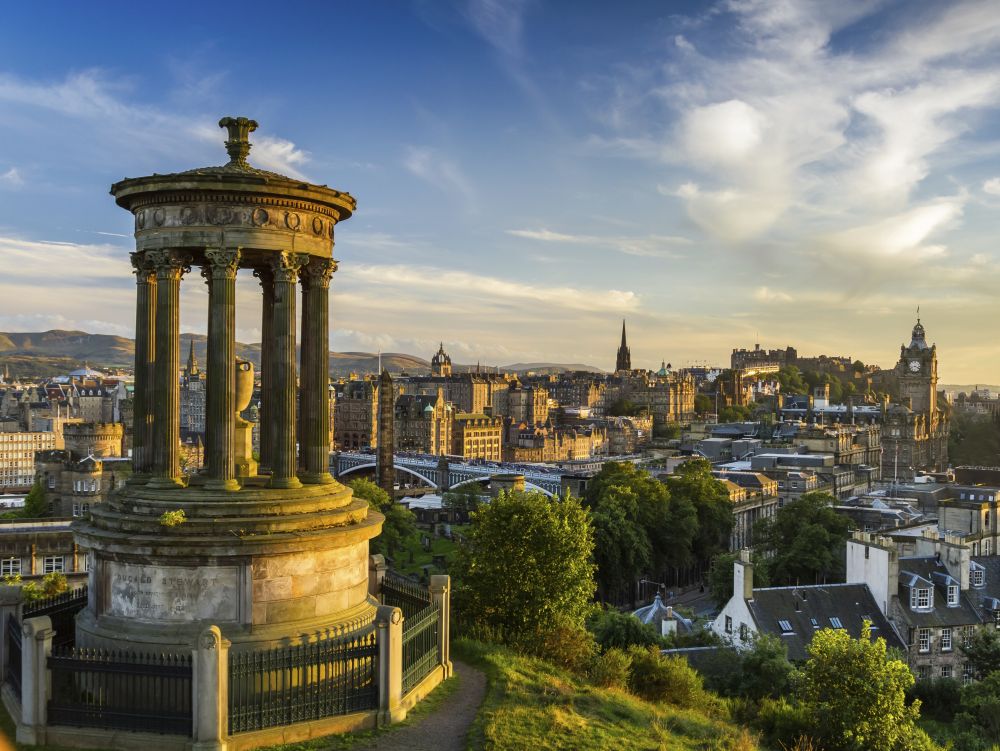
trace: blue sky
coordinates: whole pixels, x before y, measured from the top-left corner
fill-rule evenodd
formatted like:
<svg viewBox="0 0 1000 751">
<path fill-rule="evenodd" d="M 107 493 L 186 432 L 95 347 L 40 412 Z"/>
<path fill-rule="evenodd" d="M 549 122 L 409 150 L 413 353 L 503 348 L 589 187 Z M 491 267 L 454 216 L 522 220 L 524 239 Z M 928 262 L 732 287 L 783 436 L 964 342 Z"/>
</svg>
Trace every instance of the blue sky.
<svg viewBox="0 0 1000 751">
<path fill-rule="evenodd" d="M 403 0 L 383 3 L 175 4 L 157 11 L 125 3 L 15 4 L 5 9 L 0 43 L 0 331 L 66 327 L 131 335 L 133 286 L 126 259 L 132 222 L 106 192 L 116 179 L 224 162 L 219 116 L 243 114 L 260 121 L 250 162 L 349 191 L 358 199 L 358 213 L 338 228 L 330 342 L 336 350 L 403 351 L 429 356 L 440 339 L 458 362 L 574 361 L 612 368 L 621 318 L 628 318 L 634 365 L 726 361 L 733 346 L 794 344 L 804 354 L 846 354 L 890 366 L 920 304 L 929 337 L 939 344 L 942 379 L 953 382 L 995 381 L 1000 357 L 992 330 L 997 312 L 996 226 L 1000 199 L 1000 10 L 995 2 L 794 2 L 787 0 L 633 3 Z M 250 278 L 240 281 L 239 338 L 259 337 L 256 291 Z M 204 332 L 204 285 L 184 284 L 182 328 Z"/>
</svg>

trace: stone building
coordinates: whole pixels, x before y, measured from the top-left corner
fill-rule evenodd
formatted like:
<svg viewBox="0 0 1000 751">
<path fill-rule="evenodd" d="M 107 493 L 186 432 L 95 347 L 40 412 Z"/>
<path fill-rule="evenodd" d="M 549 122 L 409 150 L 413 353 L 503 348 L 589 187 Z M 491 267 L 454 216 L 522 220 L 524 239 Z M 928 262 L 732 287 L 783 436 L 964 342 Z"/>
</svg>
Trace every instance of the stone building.
<svg viewBox="0 0 1000 751">
<path fill-rule="evenodd" d="M 20 431 L 18 432 L 0 432 L 0 488 L 27 490 L 33 484 L 35 476 L 35 452 L 55 449 L 57 435 L 53 432 L 34 432 Z"/>
<path fill-rule="evenodd" d="M 131 474 L 131 459 L 122 456 L 124 426 L 119 423 L 81 423 L 66 426 L 64 430 L 65 449 L 37 452 L 35 460 L 35 471 L 44 488 L 51 515 L 62 518 L 84 516 L 97 504 L 105 502 L 112 491 L 122 487 Z"/>
<path fill-rule="evenodd" d="M 558 427 L 550 424 L 542 425 L 532 425 L 509 422 L 506 431 L 507 441 L 504 447 L 504 460 L 510 462 L 553 462 L 586 459 L 605 452 L 607 441 L 607 432 L 605 428 L 594 425 L 575 427 Z"/>
<path fill-rule="evenodd" d="M 543 424 L 549 420 L 549 392 L 546 387 L 539 385 L 526 385 L 516 381 L 509 383 L 506 389 L 501 389 L 494 393 L 493 415 L 508 418 L 516 423 Z"/>
<path fill-rule="evenodd" d="M 947 467 L 949 423 L 947 416 L 938 404 L 938 382 L 936 344 L 927 345 L 925 330 L 918 317 L 913 329 L 909 345 L 901 345 L 899 360 L 895 369 L 901 401 L 887 408 L 883 417 L 882 436 L 882 477 L 903 481 L 912 479 L 919 470 L 940 471 Z"/>
<path fill-rule="evenodd" d="M 443 390 L 439 389 L 435 395 L 401 395 L 396 398 L 394 430 L 396 451 L 439 455 L 449 453 L 452 447 L 453 406 L 444 399 Z"/>
<path fill-rule="evenodd" d="M 469 459 L 479 459 L 487 461 L 498 462 L 502 460 L 503 426 L 503 419 L 482 414 L 459 413 L 455 414 L 452 435 L 453 445 L 451 453 Z"/>
<path fill-rule="evenodd" d="M 379 385 L 374 379 L 364 379 L 335 384 L 336 393 L 334 422 L 334 445 L 340 450 L 355 450 L 377 446 L 377 430 Z"/>
<path fill-rule="evenodd" d="M 0 520 L 0 577 L 19 576 L 26 581 L 37 580 L 51 573 L 63 573 L 66 577 L 71 588 L 86 584 L 88 576 L 88 558 L 85 551 L 75 542 L 68 519 L 44 519 L 18 520 Z"/>
<path fill-rule="evenodd" d="M 734 551 L 753 546 L 753 528 L 760 519 L 774 517 L 779 507 L 779 482 L 759 472 L 744 471 L 714 470 L 713 474 L 717 479 L 733 484 L 743 489 L 743 494 L 730 492 L 734 522 L 730 542 L 730 550 Z"/>
<path fill-rule="evenodd" d="M 783 367 L 789 365 L 795 365 L 797 361 L 797 352 L 795 348 L 789 347 L 782 349 L 766 350 L 761 348 L 760 344 L 756 343 L 753 349 L 733 349 L 731 356 L 731 369 L 740 370 L 771 366 Z"/>
<path fill-rule="evenodd" d="M 627 345 L 625 321 L 623 318 L 621 337 L 621 342 L 616 354 L 616 362 L 615 373 L 617 374 L 631 372 L 631 365 L 630 350 Z"/>
<path fill-rule="evenodd" d="M 205 434 L 206 402 L 206 375 L 200 371 L 194 350 L 194 340 L 190 339 L 188 358 L 181 378 L 180 397 L 180 410 L 181 432 L 182 439 L 194 439 Z"/>
<path fill-rule="evenodd" d="M 450 356 L 445 353 L 442 342 L 437 353 L 432 357 L 431 364 L 431 372 L 433 376 L 444 378 L 452 376 L 452 364 Z"/>
</svg>

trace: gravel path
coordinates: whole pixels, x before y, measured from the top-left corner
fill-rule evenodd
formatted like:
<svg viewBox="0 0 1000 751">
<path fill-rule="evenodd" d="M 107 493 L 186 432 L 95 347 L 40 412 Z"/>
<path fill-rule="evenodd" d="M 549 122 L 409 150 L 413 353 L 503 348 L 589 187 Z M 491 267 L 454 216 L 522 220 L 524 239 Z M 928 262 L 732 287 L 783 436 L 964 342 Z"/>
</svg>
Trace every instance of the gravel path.
<svg viewBox="0 0 1000 751">
<path fill-rule="evenodd" d="M 374 744 L 365 747 L 358 751 L 465 751 L 468 732 L 485 695 L 486 679 L 482 672 L 462 662 L 453 661 L 455 673 L 460 676 L 457 690 L 435 711 L 412 724 L 381 736 Z"/>
</svg>

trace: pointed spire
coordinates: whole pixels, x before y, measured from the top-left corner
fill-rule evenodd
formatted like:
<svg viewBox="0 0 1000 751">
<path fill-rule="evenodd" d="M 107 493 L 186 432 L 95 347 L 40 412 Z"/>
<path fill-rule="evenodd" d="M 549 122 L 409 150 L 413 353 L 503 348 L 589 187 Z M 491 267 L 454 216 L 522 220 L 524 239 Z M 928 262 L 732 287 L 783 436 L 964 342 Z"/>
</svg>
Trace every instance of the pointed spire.
<svg viewBox="0 0 1000 751">
<path fill-rule="evenodd" d="M 190 376 L 198 374 L 198 365 L 195 354 L 193 336 L 189 342 L 189 351 L 187 363 L 187 375 Z"/>
<path fill-rule="evenodd" d="M 627 346 L 626 337 L 626 322 L 623 317 L 622 329 L 621 344 L 622 348 Z"/>
</svg>

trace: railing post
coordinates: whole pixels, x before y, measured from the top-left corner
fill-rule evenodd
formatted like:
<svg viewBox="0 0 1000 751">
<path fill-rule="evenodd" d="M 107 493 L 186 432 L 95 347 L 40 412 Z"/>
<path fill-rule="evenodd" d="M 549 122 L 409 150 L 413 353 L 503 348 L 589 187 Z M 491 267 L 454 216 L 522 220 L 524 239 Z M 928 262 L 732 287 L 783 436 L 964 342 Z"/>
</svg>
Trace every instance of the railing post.
<svg viewBox="0 0 1000 751">
<path fill-rule="evenodd" d="M 31 745 L 45 744 L 45 727 L 47 723 L 47 703 L 50 691 L 50 677 L 47 660 L 51 652 L 54 632 L 51 625 L 51 619 L 47 616 L 38 616 L 24 621 L 22 625 L 22 716 L 16 732 L 16 741 Z"/>
<path fill-rule="evenodd" d="M 213 625 L 204 629 L 197 637 L 192 650 L 192 693 L 193 724 L 192 733 L 194 742 L 191 748 L 195 751 L 226 751 L 228 732 L 228 658 L 230 642 L 222 637 L 220 629 Z"/>
<path fill-rule="evenodd" d="M 387 566 L 384 556 L 379 554 L 369 556 L 369 594 L 375 598 L 379 598 L 381 589 L 381 584 L 387 570 Z"/>
<path fill-rule="evenodd" d="M 22 602 L 22 586 L 0 586 L 0 676 L 6 676 L 9 663 L 7 626 L 10 615 L 18 616 L 18 612 Z"/>
<path fill-rule="evenodd" d="M 379 606 L 376 613 L 377 639 L 379 650 L 379 710 L 378 721 L 380 725 L 387 725 L 402 721 L 406 716 L 406 709 L 401 707 L 402 691 L 402 641 L 403 615 L 399 608 L 388 606 Z"/>
<path fill-rule="evenodd" d="M 444 679 L 450 678 L 453 673 L 453 666 L 450 657 L 450 575 L 433 575 L 430 579 L 429 589 L 431 596 L 432 603 L 437 606 L 439 614 L 438 637 L 438 645 L 439 663 L 444 669 Z"/>
</svg>

